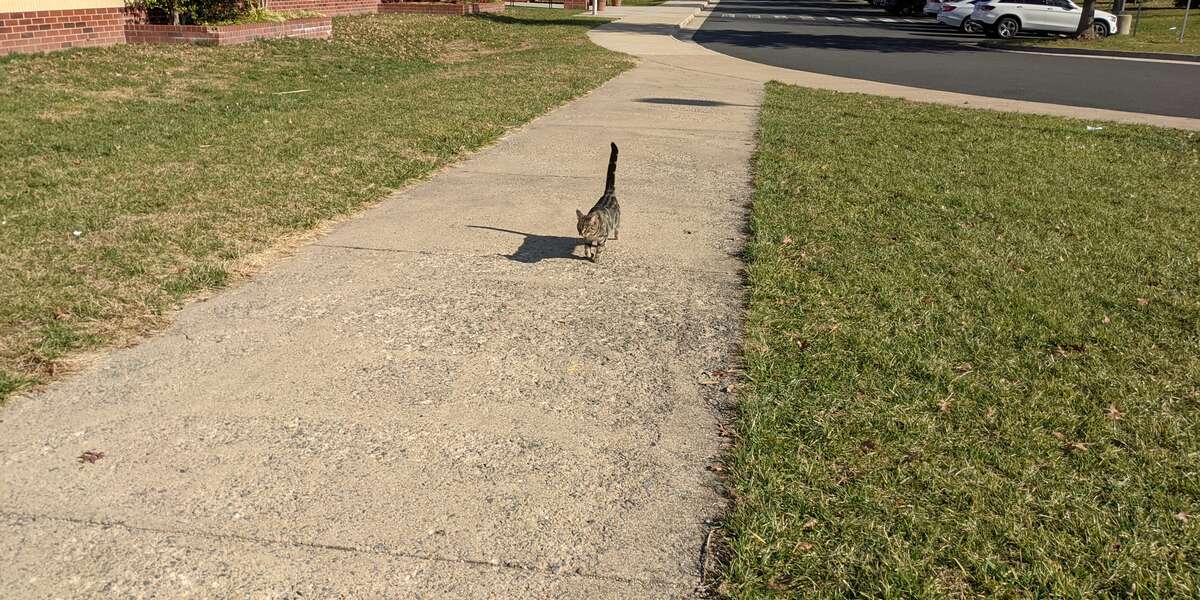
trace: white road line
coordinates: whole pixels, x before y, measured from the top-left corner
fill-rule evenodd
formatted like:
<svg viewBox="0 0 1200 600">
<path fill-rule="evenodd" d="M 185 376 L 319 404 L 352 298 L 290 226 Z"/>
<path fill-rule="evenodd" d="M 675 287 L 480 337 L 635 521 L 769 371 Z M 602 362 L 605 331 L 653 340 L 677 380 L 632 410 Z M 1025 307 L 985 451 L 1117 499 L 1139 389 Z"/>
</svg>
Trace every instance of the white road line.
<svg viewBox="0 0 1200 600">
<path fill-rule="evenodd" d="M 789 18 L 785 15 L 774 15 L 774 18 L 777 19 L 786 19 Z"/>
<path fill-rule="evenodd" d="M 859 22 L 869 22 L 869 20 L 865 18 L 859 17 L 854 17 L 853 20 Z"/>
<path fill-rule="evenodd" d="M 1066 58 L 1073 58 L 1096 59 L 1141 62 L 1173 64 L 1200 67 L 1200 62 L 1132 57 L 1068 54 L 1064 54 L 1030 51 L 1026 51 L 998 48 L 976 44 L 972 44 L 973 47 L 1000 52 Z"/>
<path fill-rule="evenodd" d="M 761 19 L 762 17 L 762 15 L 754 14 L 750 14 L 752 15 L 747 15 L 748 18 L 757 19 Z"/>
<path fill-rule="evenodd" d="M 894 23 L 898 22 L 894 19 L 888 18 L 880 18 L 879 20 L 883 22 L 890 23 Z"/>
<path fill-rule="evenodd" d="M 828 16 L 827 15 L 826 19 L 830 21 L 836 21 L 840 22 L 842 19 L 838 17 Z"/>
</svg>

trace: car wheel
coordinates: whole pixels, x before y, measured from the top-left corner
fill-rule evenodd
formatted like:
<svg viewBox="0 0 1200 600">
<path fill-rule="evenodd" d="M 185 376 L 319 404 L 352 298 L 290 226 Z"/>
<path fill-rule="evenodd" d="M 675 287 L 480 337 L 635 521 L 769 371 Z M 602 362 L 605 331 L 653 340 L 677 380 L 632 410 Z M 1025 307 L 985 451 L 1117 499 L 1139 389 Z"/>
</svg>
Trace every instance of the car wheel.
<svg viewBox="0 0 1200 600">
<path fill-rule="evenodd" d="M 1020 28 L 1019 22 L 1014 17 L 1006 16 L 1000 18 L 995 25 L 996 36 L 1002 39 L 1010 39 L 1016 36 Z"/>
<path fill-rule="evenodd" d="M 1108 24 L 1103 21 L 1095 20 L 1092 25 L 1093 32 L 1096 38 L 1105 38 L 1110 34 Z"/>
<path fill-rule="evenodd" d="M 960 26 L 962 32 L 970 34 L 977 34 L 982 32 L 983 28 L 981 23 L 965 17 Z"/>
</svg>

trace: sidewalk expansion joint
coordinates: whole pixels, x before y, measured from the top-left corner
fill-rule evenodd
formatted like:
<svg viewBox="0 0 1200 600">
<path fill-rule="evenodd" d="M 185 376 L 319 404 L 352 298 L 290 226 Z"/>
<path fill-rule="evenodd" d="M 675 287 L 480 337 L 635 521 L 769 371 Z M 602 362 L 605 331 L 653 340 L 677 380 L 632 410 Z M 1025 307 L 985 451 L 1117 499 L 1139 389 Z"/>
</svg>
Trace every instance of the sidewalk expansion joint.
<svg viewBox="0 0 1200 600">
<path fill-rule="evenodd" d="M 649 128 L 644 126 L 630 125 L 596 124 L 577 124 L 565 123 L 561 124 L 549 123 L 541 123 L 540 127 L 556 127 L 576 129 L 583 128 L 590 128 L 610 130 L 658 131 L 673 131 L 703 133 L 707 132 L 728 133 L 732 134 L 744 132 L 740 129 L 730 128 L 712 128 L 698 127 L 692 128 L 655 126 Z M 657 63 L 662 65 L 703 74 L 712 74 L 703 71 L 678 67 L 665 63 Z M 743 78 L 725 75 L 713 75 L 715 76 L 739 79 Z M 749 82 L 758 80 L 744 79 Z"/>
<path fill-rule="evenodd" d="M 651 578 L 631 577 L 569 571 L 559 571 L 509 560 L 499 561 L 421 554 L 394 550 L 378 545 L 368 548 L 350 546 L 346 545 L 271 539 L 231 533 L 220 533 L 196 530 L 182 530 L 136 525 L 121 521 L 105 521 L 85 518 L 17 512 L 0 509 L 0 516 L 17 519 L 54 521 L 99 528 L 119 528 L 134 533 L 144 533 L 187 536 L 223 541 L 234 541 L 263 546 L 280 546 L 289 548 L 322 550 L 360 555 L 374 555 L 384 557 L 463 565 L 473 567 L 515 570 L 562 578 L 577 578 L 610 582 L 676 588 L 682 585 L 695 585 L 688 582 Z"/>
</svg>

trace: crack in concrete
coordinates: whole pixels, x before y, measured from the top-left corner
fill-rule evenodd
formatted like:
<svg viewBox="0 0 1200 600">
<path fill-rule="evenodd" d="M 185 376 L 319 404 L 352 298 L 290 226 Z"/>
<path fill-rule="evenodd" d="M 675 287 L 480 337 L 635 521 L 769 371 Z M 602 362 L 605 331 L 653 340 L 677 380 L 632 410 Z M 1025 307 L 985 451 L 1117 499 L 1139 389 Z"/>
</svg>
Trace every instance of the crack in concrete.
<svg viewBox="0 0 1200 600">
<path fill-rule="evenodd" d="M 106 521 L 76 517 L 18 512 L 0 509 L 0 516 L 16 519 L 55 521 L 100 528 L 117 527 L 133 533 L 147 533 L 198 537 L 221 541 L 236 541 L 259 545 L 273 545 L 291 548 L 312 549 L 367 555 L 375 555 L 414 560 L 489 568 L 502 568 L 540 574 L 552 577 L 567 578 L 573 577 L 591 580 L 672 588 L 691 585 L 691 581 L 672 581 L 663 579 L 632 577 L 576 571 L 556 571 L 550 568 L 527 564 L 512 560 L 494 561 L 419 554 L 375 547 L 365 548 L 345 545 L 262 538 L 238 534 L 191 530 L 179 530 L 137 525 L 121 521 Z"/>
</svg>

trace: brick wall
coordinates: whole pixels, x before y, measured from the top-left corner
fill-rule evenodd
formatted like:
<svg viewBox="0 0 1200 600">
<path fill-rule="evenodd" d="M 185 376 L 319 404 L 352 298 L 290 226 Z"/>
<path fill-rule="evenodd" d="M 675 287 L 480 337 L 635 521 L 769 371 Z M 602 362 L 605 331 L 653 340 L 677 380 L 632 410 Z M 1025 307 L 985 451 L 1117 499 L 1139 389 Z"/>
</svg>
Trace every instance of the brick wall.
<svg viewBox="0 0 1200 600">
<path fill-rule="evenodd" d="M 379 13 L 430 14 L 463 15 L 471 14 L 504 12 L 505 4 L 501 2 L 462 3 L 438 2 L 422 2 L 387 0 L 383 0 L 379 7 Z"/>
<path fill-rule="evenodd" d="M 302 10 L 318 12 L 331 16 L 337 16 L 355 14 L 376 13 L 381 0 L 268 0 L 267 8 L 271 10 L 283 11 L 288 10 Z"/>
<path fill-rule="evenodd" d="M 122 8 L 93 8 L 85 9 L 0 13 L 0 55 L 15 52 L 35 52 L 77 47 L 114 45 L 125 42 L 125 16 Z"/>
<path fill-rule="evenodd" d="M 332 37 L 331 18 L 298 19 L 280 23 L 262 23 L 239 25 L 215 26 L 186 26 L 143 24 L 129 24 L 126 30 L 126 38 L 129 43 L 187 43 L 205 45 L 228 45 L 248 42 L 254 40 L 285 37 L 322 39 Z"/>
<path fill-rule="evenodd" d="M 588 2 L 588 0 L 564 0 L 564 9 L 581 10 L 586 10 L 590 9 Z M 606 4 L 603 0 L 598 3 L 598 11 L 604 11 Z"/>
</svg>

